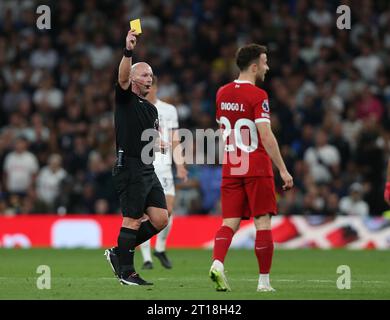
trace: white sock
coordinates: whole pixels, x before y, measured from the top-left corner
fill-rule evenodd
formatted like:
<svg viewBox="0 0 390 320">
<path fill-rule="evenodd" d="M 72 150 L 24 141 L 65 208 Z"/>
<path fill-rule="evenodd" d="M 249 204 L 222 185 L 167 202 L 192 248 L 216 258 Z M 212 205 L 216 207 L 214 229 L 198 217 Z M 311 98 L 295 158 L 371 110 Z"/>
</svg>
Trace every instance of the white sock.
<svg viewBox="0 0 390 320">
<path fill-rule="evenodd" d="M 144 262 L 149 261 L 151 261 L 152 263 L 151 250 L 150 239 L 141 244 L 140 247 Z"/>
<path fill-rule="evenodd" d="M 169 217 L 167 226 L 157 234 L 156 244 L 155 249 L 157 252 L 164 252 L 166 249 L 166 244 L 167 238 L 172 226 L 172 224 L 173 216 Z"/>
<path fill-rule="evenodd" d="M 212 266 L 212 268 L 214 268 L 220 271 L 224 271 L 224 266 L 222 262 L 218 260 L 214 260 Z"/>
<path fill-rule="evenodd" d="M 259 274 L 259 278 L 258 285 L 269 286 L 270 286 L 269 275 L 270 274 Z"/>
</svg>

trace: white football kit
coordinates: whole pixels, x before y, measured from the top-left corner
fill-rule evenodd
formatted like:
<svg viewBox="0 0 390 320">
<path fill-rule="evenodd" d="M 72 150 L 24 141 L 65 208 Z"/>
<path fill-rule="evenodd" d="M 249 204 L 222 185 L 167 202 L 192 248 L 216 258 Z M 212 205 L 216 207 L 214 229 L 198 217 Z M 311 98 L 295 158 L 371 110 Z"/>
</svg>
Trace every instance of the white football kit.
<svg viewBox="0 0 390 320">
<path fill-rule="evenodd" d="M 155 154 L 155 159 L 153 163 L 157 177 L 158 177 L 162 186 L 164 190 L 165 195 L 175 196 L 175 190 L 173 174 L 172 169 L 172 149 L 171 145 L 163 154 L 159 152 Z M 159 123 L 161 139 L 166 142 L 172 143 L 172 130 L 178 129 L 178 116 L 176 108 L 172 105 L 162 101 L 158 99 L 155 105 L 158 111 Z"/>
</svg>

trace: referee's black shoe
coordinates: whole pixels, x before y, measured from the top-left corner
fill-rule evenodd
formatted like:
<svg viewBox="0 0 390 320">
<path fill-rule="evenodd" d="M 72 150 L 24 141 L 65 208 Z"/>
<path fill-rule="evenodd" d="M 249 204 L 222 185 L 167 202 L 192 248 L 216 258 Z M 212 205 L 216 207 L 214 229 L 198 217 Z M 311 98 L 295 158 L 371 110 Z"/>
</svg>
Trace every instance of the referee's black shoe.
<svg viewBox="0 0 390 320">
<path fill-rule="evenodd" d="M 172 265 L 170 261 L 167 256 L 165 251 L 159 252 L 155 251 L 154 254 L 160 261 L 164 268 L 165 267 L 167 269 L 171 269 L 172 267 Z"/>
<path fill-rule="evenodd" d="M 122 276 L 119 281 L 123 285 L 153 285 L 153 283 L 147 281 L 141 278 L 138 273 L 134 272 L 133 272 L 128 276 Z"/>
<path fill-rule="evenodd" d="M 119 258 L 117 254 L 116 255 L 115 247 L 112 248 L 108 249 L 106 249 L 104 254 L 114 273 L 117 278 L 119 279 L 120 271 Z"/>
</svg>

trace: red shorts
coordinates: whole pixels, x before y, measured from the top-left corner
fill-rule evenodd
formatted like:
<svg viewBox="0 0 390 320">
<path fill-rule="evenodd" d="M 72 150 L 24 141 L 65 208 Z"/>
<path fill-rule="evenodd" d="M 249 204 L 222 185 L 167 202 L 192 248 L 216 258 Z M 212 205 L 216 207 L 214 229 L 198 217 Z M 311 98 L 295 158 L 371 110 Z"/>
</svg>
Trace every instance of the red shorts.
<svg viewBox="0 0 390 320">
<path fill-rule="evenodd" d="M 276 199 L 275 192 L 274 177 L 245 177 L 243 178 L 223 178 L 221 186 L 221 194 L 222 214 L 223 218 L 237 218 L 248 219 L 256 216 L 269 214 L 276 215 L 277 211 Z"/>
</svg>

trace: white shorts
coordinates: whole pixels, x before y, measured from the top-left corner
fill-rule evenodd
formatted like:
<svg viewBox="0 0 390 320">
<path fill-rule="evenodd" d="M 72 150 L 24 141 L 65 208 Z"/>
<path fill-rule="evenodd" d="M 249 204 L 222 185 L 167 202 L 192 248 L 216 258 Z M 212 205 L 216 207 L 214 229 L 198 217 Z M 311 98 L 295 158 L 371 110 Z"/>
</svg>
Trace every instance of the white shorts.
<svg viewBox="0 0 390 320">
<path fill-rule="evenodd" d="M 175 196 L 175 188 L 173 175 L 171 167 L 166 167 L 162 168 L 158 166 L 155 166 L 155 172 L 164 190 L 164 194 L 166 195 Z"/>
</svg>

